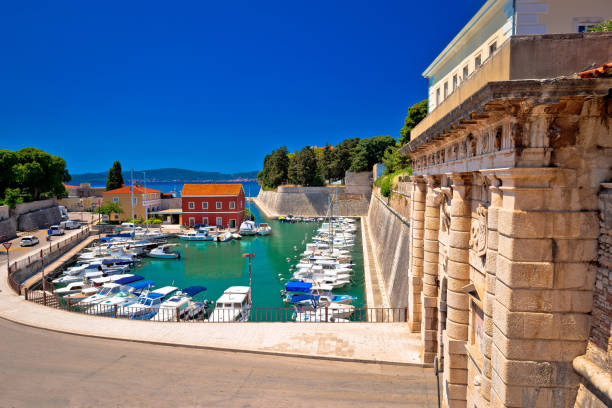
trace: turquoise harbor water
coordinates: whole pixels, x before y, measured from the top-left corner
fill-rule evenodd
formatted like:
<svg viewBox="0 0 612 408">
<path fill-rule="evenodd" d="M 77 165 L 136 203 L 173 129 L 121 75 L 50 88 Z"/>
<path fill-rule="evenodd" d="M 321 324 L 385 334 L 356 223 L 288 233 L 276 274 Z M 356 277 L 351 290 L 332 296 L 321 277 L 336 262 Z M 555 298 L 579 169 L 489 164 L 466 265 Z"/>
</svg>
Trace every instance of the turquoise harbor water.
<svg viewBox="0 0 612 408">
<path fill-rule="evenodd" d="M 254 308 L 266 308 L 289 307 L 280 298 L 280 291 L 293 273 L 289 269 L 299 261 L 299 255 L 305 250 L 305 246 L 320 227 L 320 223 L 302 223 L 288 224 L 273 220 L 263 220 L 255 206 L 251 206 L 258 222 L 268 222 L 272 228 L 272 234 L 268 236 L 253 236 L 227 242 L 192 242 L 173 239 L 169 242 L 178 242 L 180 247 L 172 250 L 179 250 L 183 256 L 178 260 L 165 260 L 142 257 L 142 262 L 131 271 L 155 282 L 158 288 L 167 285 L 173 285 L 181 288 L 193 285 L 201 285 L 206 287 L 207 291 L 195 297 L 216 300 L 228 286 L 248 285 L 248 259 L 241 256 L 245 253 L 255 253 L 252 263 L 252 295 Z M 354 275 L 352 285 L 335 291 L 335 293 L 352 295 L 359 297 L 353 304 L 357 307 L 362 307 L 364 303 L 363 261 L 360 228 L 355 235 L 355 245 L 353 249 Z"/>
</svg>

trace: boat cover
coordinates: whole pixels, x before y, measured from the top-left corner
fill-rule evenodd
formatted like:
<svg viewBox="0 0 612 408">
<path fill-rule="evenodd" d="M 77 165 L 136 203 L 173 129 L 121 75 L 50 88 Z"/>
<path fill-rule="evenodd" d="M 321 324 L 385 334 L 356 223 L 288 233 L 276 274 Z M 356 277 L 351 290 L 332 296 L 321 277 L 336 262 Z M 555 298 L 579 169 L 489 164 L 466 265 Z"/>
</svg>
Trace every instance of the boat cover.
<svg viewBox="0 0 612 408">
<path fill-rule="evenodd" d="M 155 299 L 164 297 L 165 296 L 161 293 L 150 293 L 146 296 L 151 299 Z"/>
<path fill-rule="evenodd" d="M 150 286 L 155 286 L 155 284 L 153 281 L 149 280 L 141 280 L 141 281 L 130 283 L 129 286 L 133 287 L 136 289 L 142 289 L 146 288 Z"/>
<path fill-rule="evenodd" d="M 207 290 L 205 287 L 201 286 L 191 286 L 181 290 L 182 292 L 191 297 L 195 296 L 197 294 Z"/>
<path fill-rule="evenodd" d="M 286 285 L 285 290 L 288 292 L 310 292 L 311 286 L 312 288 L 312 283 L 306 282 L 288 282 Z"/>
<path fill-rule="evenodd" d="M 292 295 L 290 299 L 290 301 L 293 303 L 297 303 L 306 300 L 314 300 L 315 302 L 317 301 L 319 296 L 317 296 L 309 294 L 303 294 L 301 295 Z"/>
<path fill-rule="evenodd" d="M 133 276 L 125 277 L 117 280 L 114 282 L 121 285 L 125 285 L 134 282 L 139 281 L 144 279 L 144 276 L 134 275 Z"/>
</svg>

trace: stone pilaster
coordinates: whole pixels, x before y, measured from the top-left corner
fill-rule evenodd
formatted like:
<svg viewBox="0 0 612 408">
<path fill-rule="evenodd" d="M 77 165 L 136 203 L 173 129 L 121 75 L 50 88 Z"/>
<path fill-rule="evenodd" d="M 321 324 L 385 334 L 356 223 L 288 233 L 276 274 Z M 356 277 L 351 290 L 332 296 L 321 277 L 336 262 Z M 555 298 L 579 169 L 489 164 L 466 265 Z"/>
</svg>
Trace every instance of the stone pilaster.
<svg viewBox="0 0 612 408">
<path fill-rule="evenodd" d="M 411 228 L 412 232 L 411 241 L 411 248 L 409 280 L 409 323 L 412 331 L 420 331 L 421 324 L 421 298 L 424 260 L 424 229 L 425 209 L 426 187 L 425 181 L 423 177 L 413 177 L 412 209 L 411 214 Z"/>
<path fill-rule="evenodd" d="M 438 232 L 440 225 L 440 193 L 435 191 L 439 184 L 439 179 L 433 176 L 427 176 L 426 201 L 424 227 L 424 251 L 423 272 L 422 313 L 421 335 L 422 339 L 422 351 L 423 361 L 427 363 L 433 362 L 437 347 L 437 307 L 438 285 L 438 265 L 439 261 L 438 256 Z"/>
<path fill-rule="evenodd" d="M 497 407 L 572 407 L 580 380 L 572 368 L 572 359 L 584 353 L 591 318 L 593 261 L 597 258 L 598 219 L 596 211 L 590 211 L 591 199 L 578 202 L 557 196 L 566 191 L 568 198 L 581 189 L 572 171 L 556 168 L 518 168 L 495 171 L 495 176 L 501 179 L 503 195 L 502 206 L 498 213 L 498 247 L 493 314 L 493 344 L 491 348 L 492 373 L 491 380 L 491 405 Z"/>
<path fill-rule="evenodd" d="M 447 314 L 446 329 L 443 336 L 444 346 L 444 369 L 445 401 L 449 407 L 465 407 L 466 403 L 467 375 L 467 357 L 465 346 L 468 336 L 469 310 L 469 296 L 461 289 L 469 283 L 469 248 L 471 221 L 471 176 L 464 174 L 453 174 L 449 176 L 452 181 L 452 196 L 450 212 L 450 227 L 448 247 L 447 280 Z"/>
</svg>

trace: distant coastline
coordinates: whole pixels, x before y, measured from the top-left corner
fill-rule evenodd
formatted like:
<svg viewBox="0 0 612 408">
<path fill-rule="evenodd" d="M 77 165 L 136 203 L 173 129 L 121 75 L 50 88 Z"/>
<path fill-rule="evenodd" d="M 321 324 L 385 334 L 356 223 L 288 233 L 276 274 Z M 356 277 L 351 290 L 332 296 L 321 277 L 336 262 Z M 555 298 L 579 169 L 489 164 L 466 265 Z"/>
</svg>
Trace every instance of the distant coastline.
<svg viewBox="0 0 612 408">
<path fill-rule="evenodd" d="M 254 197 L 258 195 L 260 190 L 260 186 L 256 181 L 250 180 L 225 180 L 205 181 L 201 180 L 195 181 L 151 181 L 147 180 L 146 187 L 159 190 L 165 193 L 176 193 L 179 197 L 184 183 L 200 184 L 221 183 L 219 184 L 234 183 L 241 183 L 247 197 Z M 85 181 L 81 181 L 85 183 L 90 183 L 92 187 L 105 187 L 105 182 L 93 181 L 95 182 Z M 74 185 L 79 185 L 72 180 L 69 184 Z M 143 182 L 134 180 L 136 182 Z"/>
<path fill-rule="evenodd" d="M 143 176 L 145 172 L 147 182 L 168 183 L 182 184 L 187 183 L 237 182 L 255 182 L 257 178 L 257 171 L 229 173 L 195 171 L 191 170 L 174 168 L 165 168 L 161 169 L 137 170 L 133 172 L 135 182 L 141 183 L 145 180 Z M 105 185 L 107 172 L 100 172 L 96 173 L 90 173 L 76 174 L 72 175 L 71 184 L 89 183 L 97 185 L 100 184 Z M 128 185 L 131 176 L 130 171 L 122 171 L 123 177 Z"/>
</svg>

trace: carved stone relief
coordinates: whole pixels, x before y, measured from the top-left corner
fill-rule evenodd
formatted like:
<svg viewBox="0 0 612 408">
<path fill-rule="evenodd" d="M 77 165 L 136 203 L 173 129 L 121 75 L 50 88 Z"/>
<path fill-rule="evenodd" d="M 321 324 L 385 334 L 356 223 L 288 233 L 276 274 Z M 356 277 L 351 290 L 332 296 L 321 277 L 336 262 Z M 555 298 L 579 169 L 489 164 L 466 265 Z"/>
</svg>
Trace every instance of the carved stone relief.
<svg viewBox="0 0 612 408">
<path fill-rule="evenodd" d="M 478 256 L 486 256 L 488 231 L 487 216 L 488 210 L 483 204 L 479 204 L 476 211 L 477 216 L 476 220 L 473 220 L 471 230 L 469 245 L 471 249 L 475 251 Z"/>
<path fill-rule="evenodd" d="M 448 187 L 443 187 L 439 188 L 434 188 L 434 204 L 440 206 L 441 224 L 441 231 L 450 231 L 450 210 L 452 195 L 451 189 Z"/>
</svg>

